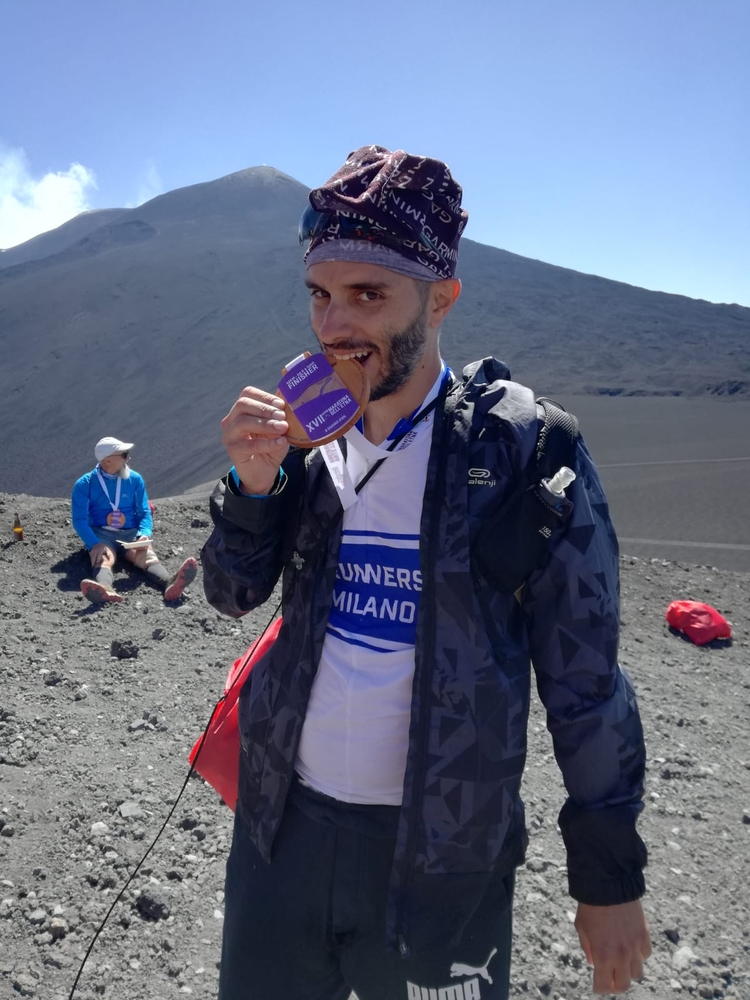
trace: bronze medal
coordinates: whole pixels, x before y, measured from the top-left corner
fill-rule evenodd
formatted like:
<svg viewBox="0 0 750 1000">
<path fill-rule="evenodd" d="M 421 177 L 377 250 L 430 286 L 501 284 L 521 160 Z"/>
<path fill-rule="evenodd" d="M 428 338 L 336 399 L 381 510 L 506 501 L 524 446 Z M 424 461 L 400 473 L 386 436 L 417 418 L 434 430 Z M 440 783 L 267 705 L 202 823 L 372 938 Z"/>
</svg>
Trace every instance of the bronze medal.
<svg viewBox="0 0 750 1000">
<path fill-rule="evenodd" d="M 284 367 L 277 390 L 285 402 L 285 414 L 289 427 L 287 438 L 292 445 L 304 448 L 316 447 L 337 439 L 353 426 L 362 415 L 369 399 L 369 382 L 362 366 L 354 359 L 330 362 L 322 353 L 312 354 L 306 352 Z"/>
<path fill-rule="evenodd" d="M 119 529 L 125 526 L 126 518 L 125 516 L 119 509 L 114 509 L 106 516 L 107 525 L 115 529 Z"/>
</svg>

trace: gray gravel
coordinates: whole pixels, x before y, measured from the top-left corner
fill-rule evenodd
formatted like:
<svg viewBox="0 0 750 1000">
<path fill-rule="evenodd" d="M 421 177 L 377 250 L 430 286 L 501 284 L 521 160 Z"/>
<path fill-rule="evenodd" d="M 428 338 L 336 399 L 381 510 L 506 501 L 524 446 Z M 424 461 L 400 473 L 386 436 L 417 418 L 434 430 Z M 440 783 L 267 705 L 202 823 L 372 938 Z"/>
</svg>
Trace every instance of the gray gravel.
<svg viewBox="0 0 750 1000">
<path fill-rule="evenodd" d="M 77 591 L 88 565 L 70 525 L 67 502 L 0 495 L 1 538 L 9 539 L 13 514 L 19 508 L 26 532 L 24 543 L 0 542 L 0 647 L 3 684 L 0 690 L 0 999 L 23 997 L 65 1000 L 92 935 L 162 825 L 186 777 L 186 754 L 206 722 L 230 665 L 264 626 L 270 607 L 236 622 L 220 617 L 205 603 L 199 579 L 179 605 L 171 607 L 135 571 L 118 573 L 116 584 L 126 600 L 95 610 Z M 650 848 L 646 907 L 655 948 L 644 981 L 631 990 L 632 998 L 750 998 L 750 666 L 749 662 L 750 576 L 697 566 L 624 556 L 621 561 L 624 624 L 620 659 L 636 680 L 649 750 L 647 802 L 640 829 Z M 198 777 L 188 784 L 163 834 L 113 912 L 85 967 L 76 995 L 80 999 L 163 1000 L 180 995 L 215 997 L 223 911 L 223 877 L 233 815 Z M 539 704 L 532 711 L 525 791 L 531 846 L 517 883 L 513 997 L 571 999 L 590 995 L 590 977 L 572 925 L 574 905 L 566 893 L 565 858 L 555 819 L 564 795 Z M 158 500 L 154 526 L 157 549 L 169 566 L 198 551 L 207 533 L 205 498 Z M 733 622 L 735 641 L 700 649 L 669 630 L 663 618 L 668 601 L 689 597 L 712 603 Z"/>
</svg>

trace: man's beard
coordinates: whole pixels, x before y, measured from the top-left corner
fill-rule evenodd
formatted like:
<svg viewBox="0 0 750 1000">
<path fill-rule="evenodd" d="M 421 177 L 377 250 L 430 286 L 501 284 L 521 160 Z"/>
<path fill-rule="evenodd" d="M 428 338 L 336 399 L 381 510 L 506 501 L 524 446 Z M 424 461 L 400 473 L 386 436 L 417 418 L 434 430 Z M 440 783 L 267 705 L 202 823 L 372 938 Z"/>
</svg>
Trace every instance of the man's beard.
<svg viewBox="0 0 750 1000">
<path fill-rule="evenodd" d="M 369 402 L 373 402 L 398 392 L 408 383 L 424 353 L 427 340 L 427 317 L 428 311 L 426 303 L 415 319 L 405 329 L 395 332 L 385 331 L 391 339 L 381 348 L 371 342 L 352 339 L 337 343 L 336 350 L 343 352 L 365 351 L 379 354 L 383 373 L 377 384 L 371 387 Z M 327 351 L 322 343 L 318 340 L 322 350 Z"/>
<path fill-rule="evenodd" d="M 427 309 L 423 308 L 413 322 L 403 330 L 392 334 L 390 341 L 381 354 L 382 366 L 385 372 L 376 385 L 371 388 L 370 402 L 374 402 L 400 391 L 409 381 L 423 355 L 426 344 L 427 320 Z"/>
<path fill-rule="evenodd" d="M 131 472 L 130 468 L 126 462 L 118 471 L 116 475 L 120 478 L 126 480 L 130 478 Z"/>
</svg>

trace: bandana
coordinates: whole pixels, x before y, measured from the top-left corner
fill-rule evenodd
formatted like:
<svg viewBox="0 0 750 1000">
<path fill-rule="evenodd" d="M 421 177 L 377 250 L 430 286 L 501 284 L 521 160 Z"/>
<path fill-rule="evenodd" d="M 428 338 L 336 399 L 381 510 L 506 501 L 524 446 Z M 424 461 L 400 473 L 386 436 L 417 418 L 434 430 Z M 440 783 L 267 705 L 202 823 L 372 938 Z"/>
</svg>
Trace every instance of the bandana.
<svg viewBox="0 0 750 1000">
<path fill-rule="evenodd" d="M 342 248 L 324 247 L 337 241 L 349 244 L 360 243 L 369 250 L 355 254 L 357 260 L 366 259 L 409 275 L 434 280 L 454 277 L 457 265 L 459 241 L 469 216 L 461 206 L 462 189 L 453 178 L 447 165 L 438 160 L 372 145 L 363 147 L 351 153 L 342 167 L 322 186 L 311 191 L 309 197 L 310 204 L 318 213 L 331 213 L 331 220 L 312 236 L 305 257 L 307 267 L 322 260 L 341 259 Z M 350 231 L 337 223 L 337 216 L 344 220 L 363 220 L 373 227 L 369 235 L 352 240 Z M 377 228 L 386 230 L 389 238 L 382 241 L 387 246 L 379 246 Z M 379 252 L 384 249 L 389 252 L 384 256 Z"/>
</svg>

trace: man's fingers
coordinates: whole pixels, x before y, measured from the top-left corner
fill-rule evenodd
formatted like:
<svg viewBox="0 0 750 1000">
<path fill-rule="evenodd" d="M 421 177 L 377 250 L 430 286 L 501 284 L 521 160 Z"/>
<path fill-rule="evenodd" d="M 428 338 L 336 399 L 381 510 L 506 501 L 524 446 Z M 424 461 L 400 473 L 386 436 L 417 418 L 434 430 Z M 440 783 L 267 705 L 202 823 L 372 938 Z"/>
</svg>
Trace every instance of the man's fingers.
<svg viewBox="0 0 750 1000">
<path fill-rule="evenodd" d="M 578 931 L 580 943 L 586 957 L 588 964 L 593 966 L 594 964 L 590 943 L 586 933 L 579 928 Z"/>
<path fill-rule="evenodd" d="M 255 437 L 271 438 L 283 436 L 289 430 L 283 401 L 277 396 L 247 387 L 222 421 L 223 438 L 225 445 Z"/>
<path fill-rule="evenodd" d="M 235 411 L 241 412 L 266 419 L 285 419 L 285 402 L 281 397 L 250 387 L 245 387 L 230 412 Z"/>
<path fill-rule="evenodd" d="M 261 439 L 282 437 L 289 431 L 289 426 L 286 420 L 276 419 L 267 420 L 261 417 L 251 416 L 242 416 L 231 420 L 226 419 L 222 423 L 222 438 L 225 445 L 229 445 L 238 442 L 254 439 Z"/>
<path fill-rule="evenodd" d="M 594 966 L 593 983 L 593 991 L 597 994 L 611 994 L 620 991 L 615 988 L 615 970 L 613 961 L 609 960 L 602 960 L 596 962 Z"/>
<path fill-rule="evenodd" d="M 276 453 L 280 447 L 288 447 L 288 441 L 284 436 L 274 437 L 253 436 L 237 440 L 224 438 L 225 447 L 231 450 L 236 462 L 249 459 L 256 455 L 262 455 Z"/>
<path fill-rule="evenodd" d="M 251 386 L 247 386 L 242 389 L 239 399 L 250 399 L 273 408 L 283 409 L 285 405 L 283 398 L 276 394 L 267 392 L 256 387 Z"/>
<path fill-rule="evenodd" d="M 632 981 L 641 979 L 643 975 L 643 964 L 641 958 L 624 953 L 614 955 L 610 954 L 606 956 L 598 957 L 594 967 L 593 986 L 594 992 L 598 994 L 619 994 L 624 993 L 630 988 Z"/>
<path fill-rule="evenodd" d="M 629 988 L 631 984 L 631 963 L 630 961 L 619 958 L 613 971 L 613 985 L 612 992 L 617 994 L 626 992 Z"/>
<path fill-rule="evenodd" d="M 630 976 L 633 981 L 638 981 L 642 978 L 644 973 L 643 966 L 643 961 L 639 958 L 631 960 L 630 969 Z"/>
</svg>

